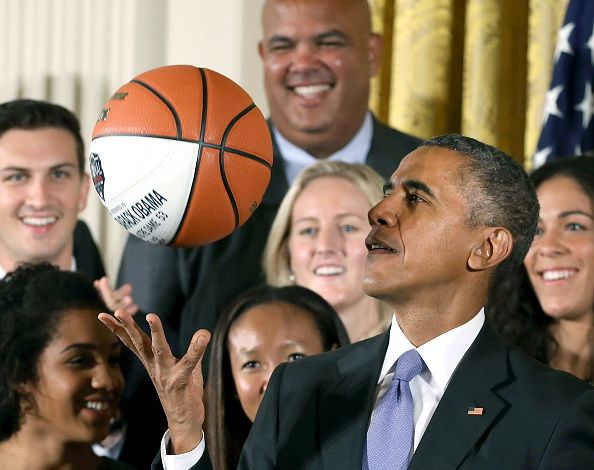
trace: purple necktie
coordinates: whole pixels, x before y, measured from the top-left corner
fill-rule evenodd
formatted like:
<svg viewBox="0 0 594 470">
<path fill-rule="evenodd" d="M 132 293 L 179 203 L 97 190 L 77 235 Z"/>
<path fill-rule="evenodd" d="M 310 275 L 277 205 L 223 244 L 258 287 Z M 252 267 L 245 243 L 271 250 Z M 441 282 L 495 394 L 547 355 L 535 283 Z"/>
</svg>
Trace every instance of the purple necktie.
<svg viewBox="0 0 594 470">
<path fill-rule="evenodd" d="M 373 412 L 367 434 L 367 439 L 363 459 L 363 470 L 406 470 L 412 454 L 414 433 L 414 405 L 409 383 L 413 378 L 422 372 L 425 367 L 424 361 L 414 348 L 403 353 L 397 360 L 392 381 L 388 389 L 379 401 Z"/>
</svg>

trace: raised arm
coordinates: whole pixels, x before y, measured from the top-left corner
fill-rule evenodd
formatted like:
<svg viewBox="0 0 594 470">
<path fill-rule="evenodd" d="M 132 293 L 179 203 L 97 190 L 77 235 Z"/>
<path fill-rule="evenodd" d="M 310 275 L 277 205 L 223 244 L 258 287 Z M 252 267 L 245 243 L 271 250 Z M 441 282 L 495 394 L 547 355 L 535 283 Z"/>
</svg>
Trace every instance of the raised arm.
<svg viewBox="0 0 594 470">
<path fill-rule="evenodd" d="M 148 314 L 146 318 L 151 332 L 151 337 L 144 333 L 125 310 L 119 309 L 112 315 L 105 313 L 99 314 L 99 319 L 140 359 L 152 380 L 167 418 L 173 453 L 178 454 L 187 452 L 195 448 L 202 441 L 202 431 L 205 415 L 203 400 L 203 380 L 201 360 L 210 339 L 210 333 L 206 330 L 198 330 L 193 336 L 187 351 L 181 359 L 174 357 L 164 334 L 162 325 L 158 315 Z"/>
</svg>

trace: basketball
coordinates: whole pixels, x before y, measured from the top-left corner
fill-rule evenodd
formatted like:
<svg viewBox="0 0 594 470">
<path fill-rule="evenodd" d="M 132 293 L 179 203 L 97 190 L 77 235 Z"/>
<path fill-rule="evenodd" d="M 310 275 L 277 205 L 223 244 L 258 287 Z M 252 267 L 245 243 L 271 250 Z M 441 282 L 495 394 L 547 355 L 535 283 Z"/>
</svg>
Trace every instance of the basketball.
<svg viewBox="0 0 594 470">
<path fill-rule="evenodd" d="M 269 182 L 273 160 L 271 136 L 265 118 L 247 93 L 229 78 L 211 70 L 185 65 L 173 65 L 161 67 L 142 73 L 118 89 L 102 108 L 93 131 L 89 159 L 91 177 L 97 193 L 113 218 L 130 233 L 149 243 L 176 246 L 197 246 L 213 242 L 230 234 L 247 220 L 259 205 Z"/>
</svg>

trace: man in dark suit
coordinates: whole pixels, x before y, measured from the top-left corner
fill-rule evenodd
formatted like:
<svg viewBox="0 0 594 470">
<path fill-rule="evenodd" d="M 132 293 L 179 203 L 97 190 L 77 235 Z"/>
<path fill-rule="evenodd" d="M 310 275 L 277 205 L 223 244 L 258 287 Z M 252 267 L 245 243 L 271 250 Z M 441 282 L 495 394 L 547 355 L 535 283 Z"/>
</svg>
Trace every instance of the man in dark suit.
<svg viewBox="0 0 594 470">
<path fill-rule="evenodd" d="M 385 198 L 369 211 L 371 231 L 366 240 L 368 251 L 364 289 L 369 294 L 390 304 L 396 312 L 389 333 L 327 353 L 278 366 L 273 375 L 242 454 L 240 469 L 375 469 L 379 468 L 442 469 L 591 469 L 594 462 L 594 387 L 566 373 L 549 369 L 501 341 L 486 324 L 484 310 L 490 286 L 521 263 L 532 241 L 538 221 L 538 204 L 534 188 L 522 168 L 503 152 L 467 137 L 453 135 L 433 138 L 405 157 L 385 187 Z M 157 316 L 149 316 L 153 340 L 141 334 L 130 316 L 119 310 L 115 317 L 101 319 L 141 357 L 152 376 L 171 425 L 154 466 L 166 460 L 167 469 L 210 468 L 202 439 L 203 409 L 200 359 L 208 342 L 209 332 L 197 331 L 187 353 L 179 362 L 171 356 Z M 418 362 L 415 373 L 401 379 L 399 367 L 412 353 Z M 384 412 L 400 411 L 400 419 L 382 421 Z M 392 439 L 377 444 L 375 438 L 393 434 Z M 398 428 L 409 419 L 410 435 Z M 396 447 L 399 455 L 389 456 Z M 394 458 L 403 459 L 397 467 Z"/>
<path fill-rule="evenodd" d="M 202 248 L 182 249 L 152 246 L 134 237 L 128 239 L 120 268 L 119 283 L 130 282 L 135 288 L 135 299 L 142 309 L 159 313 L 170 326 L 180 328 L 180 346 L 184 350 L 197 327 L 213 329 L 220 313 L 232 298 L 246 289 L 264 281 L 261 265 L 262 252 L 273 220 L 290 183 L 300 169 L 326 158 L 368 164 L 385 177 L 389 176 L 402 157 L 418 145 L 418 139 L 381 124 L 368 110 L 369 81 L 378 71 L 382 39 L 371 31 L 370 11 L 366 0 L 345 0 L 289 1 L 271 0 L 265 3 L 262 17 L 264 37 L 258 47 L 264 64 L 265 84 L 270 111 L 269 124 L 273 140 L 274 160 L 270 184 L 259 208 L 245 224 L 225 239 Z"/>
</svg>

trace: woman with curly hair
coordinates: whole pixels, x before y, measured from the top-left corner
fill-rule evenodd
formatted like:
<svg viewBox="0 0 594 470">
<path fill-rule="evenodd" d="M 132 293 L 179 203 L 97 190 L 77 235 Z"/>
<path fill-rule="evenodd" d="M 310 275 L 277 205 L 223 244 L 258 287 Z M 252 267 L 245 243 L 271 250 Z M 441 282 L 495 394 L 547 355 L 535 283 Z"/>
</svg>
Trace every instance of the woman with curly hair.
<svg viewBox="0 0 594 470">
<path fill-rule="evenodd" d="M 594 159 L 590 157 L 580 157 L 546 164 L 532 173 L 531 178 L 536 188 L 540 206 L 539 222 L 536 235 L 522 266 L 510 277 L 494 288 L 488 310 L 488 317 L 495 328 L 503 337 L 541 362 L 554 368 L 566 371 L 592 383 L 594 376 Z"/>
<path fill-rule="evenodd" d="M 21 266 L 0 281 L 0 462 L 12 469 L 57 469 L 122 470 L 131 467 L 94 454 L 92 446 L 106 437 L 116 410 L 124 383 L 119 362 L 122 347 L 119 340 L 97 320 L 97 313 L 108 310 L 91 282 L 78 273 L 61 271 L 56 267 L 46 263 Z"/>
</svg>

